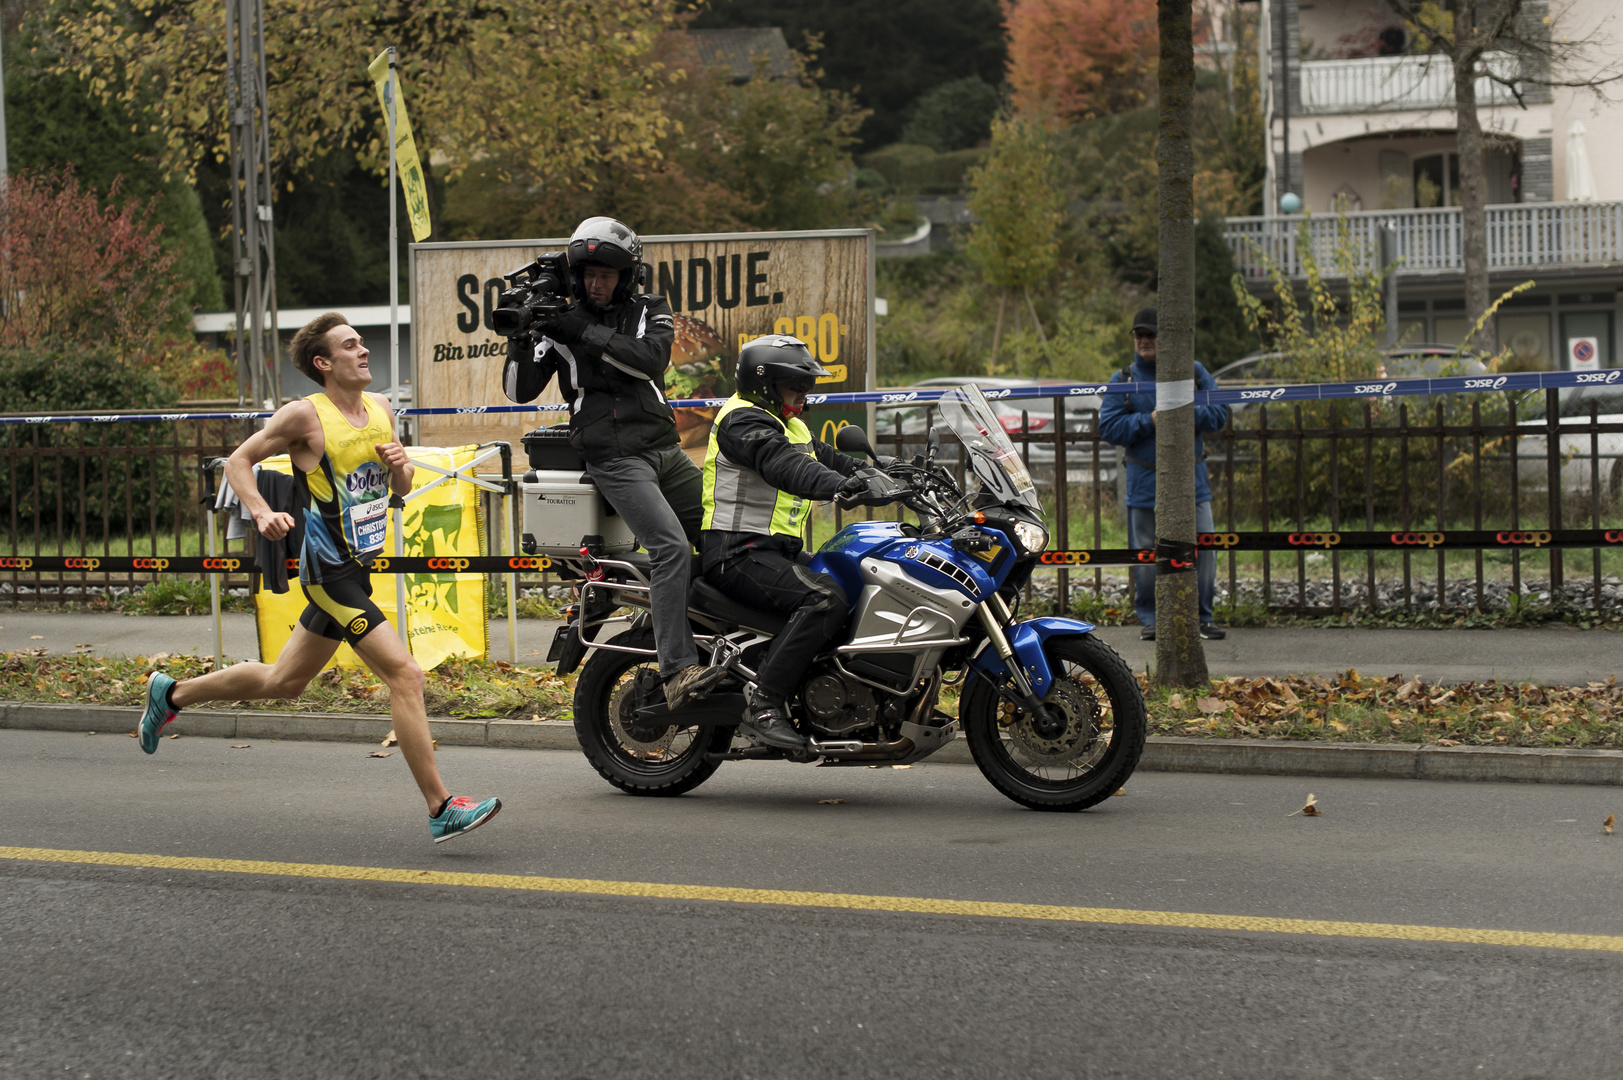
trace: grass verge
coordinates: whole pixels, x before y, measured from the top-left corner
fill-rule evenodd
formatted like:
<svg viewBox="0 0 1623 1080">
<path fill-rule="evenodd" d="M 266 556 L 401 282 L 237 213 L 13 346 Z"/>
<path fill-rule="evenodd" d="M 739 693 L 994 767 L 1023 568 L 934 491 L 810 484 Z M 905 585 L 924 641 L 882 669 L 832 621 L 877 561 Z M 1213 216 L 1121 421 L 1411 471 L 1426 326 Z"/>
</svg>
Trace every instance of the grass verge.
<svg viewBox="0 0 1623 1080">
<path fill-rule="evenodd" d="M 1428 685 L 1415 678 L 1368 676 L 1351 669 L 1332 680 L 1320 676 L 1213 680 L 1207 689 L 1171 691 L 1144 683 L 1152 735 L 1355 743 L 1590 748 L 1623 748 L 1623 688 L 1614 680 L 1578 687 L 1496 682 Z M 205 673 L 206 660 L 190 655 L 119 658 L 45 655 L 42 649 L 0 654 L 0 701 L 141 707 L 146 673 L 156 668 L 180 679 Z M 428 674 L 426 695 L 429 714 L 465 718 L 571 719 L 575 675 L 559 679 L 550 668 L 513 666 L 501 661 L 449 660 Z M 333 669 L 319 675 L 296 701 L 222 702 L 209 707 L 315 712 L 388 713 L 389 690 L 365 670 Z M 947 694 L 941 705 L 955 713 L 955 695 Z"/>
</svg>

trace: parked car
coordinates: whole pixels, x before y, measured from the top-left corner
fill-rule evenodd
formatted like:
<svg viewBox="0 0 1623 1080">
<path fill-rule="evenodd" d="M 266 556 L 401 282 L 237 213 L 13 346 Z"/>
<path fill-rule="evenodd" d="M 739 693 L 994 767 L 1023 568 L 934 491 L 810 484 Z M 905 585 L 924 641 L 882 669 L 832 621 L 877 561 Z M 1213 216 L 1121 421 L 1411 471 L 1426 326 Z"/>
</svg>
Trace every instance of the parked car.
<svg viewBox="0 0 1623 1080">
<path fill-rule="evenodd" d="M 1561 486 L 1564 491 L 1582 496 L 1592 492 L 1592 477 L 1598 474 L 1602 492 L 1614 497 L 1623 494 L 1623 431 L 1593 434 L 1593 444 L 1589 424 L 1592 407 L 1597 425 L 1623 425 L 1623 385 L 1566 388 L 1559 390 L 1559 451 L 1562 457 Z M 1518 479 L 1523 486 L 1538 489 L 1547 488 L 1547 433 L 1522 435 L 1517 439 Z M 1539 392 L 1526 397 L 1517 408 L 1518 427 L 1547 429 L 1547 393 Z"/>
<path fill-rule="evenodd" d="M 1479 374 L 1488 371 L 1481 356 L 1473 353 L 1458 355 L 1455 346 L 1432 344 L 1399 346 L 1385 354 L 1378 363 L 1376 375 L 1382 379 L 1436 377 Z M 1289 354 L 1277 352 L 1258 352 L 1228 364 L 1212 373 L 1221 388 L 1306 381 L 1290 374 Z"/>
<path fill-rule="evenodd" d="M 936 390 L 969 384 L 977 386 L 986 394 L 995 415 L 1023 455 L 1022 432 L 1045 437 L 1051 435 L 1055 419 L 1054 398 L 1003 398 L 991 396 L 997 392 L 1035 386 L 1061 384 L 1065 380 L 1034 380 L 987 376 L 946 376 L 927 380 L 885 392 L 902 395 L 915 391 Z M 928 418 L 932 410 L 928 402 L 897 401 L 876 406 L 876 446 L 888 453 L 879 440 L 894 437 L 899 420 L 901 434 L 922 439 L 930 425 Z M 1101 394 L 1065 397 L 1066 430 L 1070 432 L 1095 432 Z M 1031 439 L 1029 446 L 1029 466 L 1038 483 L 1051 483 L 1054 458 L 1053 443 Z M 1093 480 L 1091 451 L 1085 452 L 1078 443 L 1068 444 L 1067 475 L 1071 483 L 1085 483 Z M 1108 483 L 1114 479 L 1120 450 L 1105 444 L 1100 453 L 1100 479 Z M 940 428 L 938 414 L 933 425 Z"/>
</svg>

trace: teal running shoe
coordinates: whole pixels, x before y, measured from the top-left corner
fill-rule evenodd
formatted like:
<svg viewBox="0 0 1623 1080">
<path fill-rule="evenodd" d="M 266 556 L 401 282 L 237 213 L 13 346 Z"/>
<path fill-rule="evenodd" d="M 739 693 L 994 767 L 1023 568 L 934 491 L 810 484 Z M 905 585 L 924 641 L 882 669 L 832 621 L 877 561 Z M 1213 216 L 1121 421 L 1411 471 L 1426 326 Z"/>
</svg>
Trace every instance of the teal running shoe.
<svg viewBox="0 0 1623 1080">
<path fill-rule="evenodd" d="M 147 681 L 147 700 L 145 710 L 140 722 L 138 732 L 141 749 L 149 755 L 155 753 L 163 728 L 176 718 L 179 710 L 171 709 L 167 702 L 168 691 L 177 680 L 160 672 L 149 673 Z"/>
<path fill-rule="evenodd" d="M 441 843 L 477 828 L 495 816 L 502 806 L 500 800 L 493 797 L 480 802 L 466 796 L 451 798 L 438 815 L 430 818 L 431 834 L 435 843 Z"/>
</svg>

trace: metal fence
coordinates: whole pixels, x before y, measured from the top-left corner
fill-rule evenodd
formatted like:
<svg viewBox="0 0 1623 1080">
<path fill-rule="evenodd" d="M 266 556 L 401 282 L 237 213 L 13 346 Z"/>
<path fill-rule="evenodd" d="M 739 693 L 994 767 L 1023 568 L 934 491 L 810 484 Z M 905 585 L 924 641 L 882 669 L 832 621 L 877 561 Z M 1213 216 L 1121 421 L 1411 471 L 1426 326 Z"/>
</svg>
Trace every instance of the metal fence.
<svg viewBox="0 0 1623 1080">
<path fill-rule="evenodd" d="M 1548 390 L 1521 397 L 1504 393 L 1383 401 L 1363 400 L 1235 407 L 1228 428 L 1204 437 L 1215 521 L 1219 532 L 1294 533 L 1347 530 L 1413 532 L 1605 529 L 1618 520 L 1623 501 L 1623 423 L 1603 421 L 1593 403 L 1583 415 L 1561 416 L 1560 391 Z M 1219 565 L 1230 599 L 1251 591 L 1272 610 L 1312 615 L 1428 604 L 1482 610 L 1537 585 L 1555 605 L 1572 601 L 1597 610 L 1623 591 L 1606 573 L 1602 548 L 1576 552 L 1539 548 L 1343 552 L 1321 546 L 1288 552 L 1226 550 Z M 1026 459 L 1048 512 L 1052 547 L 1059 549 L 1125 548 L 1124 474 L 1118 467 L 1120 451 L 1099 437 L 1094 413 L 1055 399 L 1053 420 L 1035 431 L 1027 413 L 1011 436 Z M 1121 588 L 1126 571 L 1054 569 L 1057 604 L 1068 607 L 1079 587 L 1100 597 L 1111 584 Z M 889 431 L 882 426 L 875 441 L 882 451 L 908 457 L 924 451 L 924 434 L 901 432 L 899 420 Z"/>
<path fill-rule="evenodd" d="M 1318 402 L 1237 407 L 1228 429 L 1206 438 L 1215 519 L 1221 531 L 1394 530 L 1607 528 L 1618 519 L 1623 500 L 1623 423 L 1603 422 L 1592 404 L 1587 415 L 1561 417 L 1559 391 L 1549 389 L 1521 399 L 1502 393 L 1397 401 Z M 6 555 L 195 555 L 207 552 L 206 460 L 228 453 L 253 429 L 253 420 L 125 424 L 10 425 L 0 428 L 0 489 L 9 497 L 0 552 Z M 1490 607 L 1507 591 L 1520 595 L 1537 580 L 1553 599 L 1600 608 L 1608 590 L 1605 552 L 1513 551 L 1485 557 L 1484 551 L 1347 552 L 1322 549 L 1281 553 L 1227 551 L 1219 568 L 1231 598 L 1251 587 L 1272 609 L 1311 614 L 1427 603 L 1453 595 L 1448 607 Z M 1094 412 L 1060 398 L 1046 425 L 1025 420 L 1011 435 L 1031 468 L 1048 511 L 1052 546 L 1061 550 L 1126 546 L 1118 449 L 1099 438 Z M 62 574 L 8 568 L 0 558 L 0 604 L 53 604 L 96 590 L 142 587 L 160 579 L 160 571 L 110 574 L 89 567 Z M 1122 587 L 1126 569 L 1044 568 L 1038 579 L 1060 605 Z M 901 431 L 899 423 L 874 433 L 880 451 L 909 457 L 924 450 L 924 433 Z M 814 526 L 812 544 L 823 542 L 845 517 L 837 511 Z M 487 537 L 501 529 L 499 499 L 486 494 Z M 520 589 L 557 584 L 546 574 L 528 574 Z M 220 550 L 252 555 L 252 536 Z M 223 580 L 225 588 L 246 588 L 250 579 L 240 572 Z M 1324 599 L 1313 599 L 1310 581 L 1323 586 Z"/>
</svg>

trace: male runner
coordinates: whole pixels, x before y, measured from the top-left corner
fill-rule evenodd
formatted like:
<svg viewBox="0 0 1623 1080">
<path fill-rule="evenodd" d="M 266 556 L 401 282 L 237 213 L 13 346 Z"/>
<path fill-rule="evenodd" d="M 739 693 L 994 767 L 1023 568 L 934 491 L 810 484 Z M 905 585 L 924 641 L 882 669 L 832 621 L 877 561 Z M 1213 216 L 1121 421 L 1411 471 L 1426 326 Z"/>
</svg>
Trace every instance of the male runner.
<svg viewBox="0 0 1623 1080">
<path fill-rule="evenodd" d="M 185 707 L 205 701 L 295 698 L 346 641 L 369 668 L 389 686 L 394 729 L 401 751 L 429 806 L 431 836 L 437 844 L 478 827 L 500 811 L 500 799 L 451 798 L 438 773 L 424 702 L 424 674 L 371 598 L 369 563 L 383 544 L 389 491 L 403 496 L 411 490 L 414 467 L 394 435 L 392 412 L 385 397 L 364 392 L 371 379 L 367 350 L 359 333 L 338 313 L 326 313 L 305 325 L 289 346 L 295 368 L 322 385 L 324 391 L 287 404 L 230 456 L 224 473 L 264 537 L 280 539 L 295 525 L 291 515 L 273 511 L 257 490 L 252 467 L 271 456 L 288 451 L 294 468 L 296 504 L 305 507 L 305 535 L 300 561 L 300 582 L 310 602 L 274 665 L 245 663 L 179 682 L 158 671 L 148 676 L 147 704 L 138 729 L 142 750 L 154 754 L 163 728 Z"/>
</svg>

